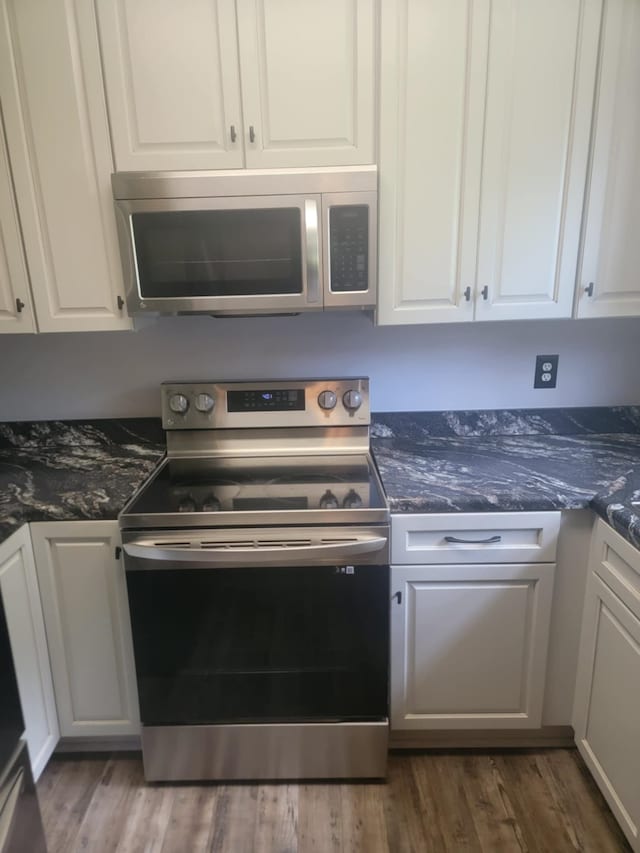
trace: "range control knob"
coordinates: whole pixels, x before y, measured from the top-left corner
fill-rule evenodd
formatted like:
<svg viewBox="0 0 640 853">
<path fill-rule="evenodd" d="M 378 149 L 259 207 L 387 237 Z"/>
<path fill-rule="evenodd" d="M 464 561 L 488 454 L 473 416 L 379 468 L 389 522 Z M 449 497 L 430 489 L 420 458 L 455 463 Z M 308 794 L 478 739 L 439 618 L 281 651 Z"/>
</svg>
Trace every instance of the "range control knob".
<svg viewBox="0 0 640 853">
<path fill-rule="evenodd" d="M 362 396 L 360 392 L 352 389 L 347 391 L 343 396 L 343 403 L 346 409 L 350 411 L 355 411 L 362 405 Z"/>
<path fill-rule="evenodd" d="M 318 403 L 321 408 L 327 410 L 333 409 L 336 405 L 337 401 L 337 397 L 334 391 L 328 390 L 324 390 L 319 394 L 318 399 Z"/>
<path fill-rule="evenodd" d="M 194 499 L 191 495 L 187 495 L 181 499 L 178 505 L 178 511 L 181 513 L 189 513 L 197 511 L 197 507 L 196 503 Z"/>
<path fill-rule="evenodd" d="M 169 398 L 169 407 L 171 411 L 177 414 L 185 414 L 189 407 L 189 401 L 185 395 L 177 393 L 178 394 L 172 394 Z"/>
<path fill-rule="evenodd" d="M 196 410 L 202 413 L 208 413 L 213 410 L 215 403 L 214 398 L 210 395 L 206 393 L 199 393 L 195 398 L 195 406 Z"/>
<path fill-rule="evenodd" d="M 319 504 L 321 509 L 335 509 L 339 507 L 338 501 L 335 495 L 328 489 L 321 498 Z"/>
<path fill-rule="evenodd" d="M 352 489 L 348 493 L 344 499 L 343 503 L 343 507 L 349 509 L 354 508 L 358 508 L 362 507 L 363 503 L 361 498 L 359 494 Z"/>
</svg>

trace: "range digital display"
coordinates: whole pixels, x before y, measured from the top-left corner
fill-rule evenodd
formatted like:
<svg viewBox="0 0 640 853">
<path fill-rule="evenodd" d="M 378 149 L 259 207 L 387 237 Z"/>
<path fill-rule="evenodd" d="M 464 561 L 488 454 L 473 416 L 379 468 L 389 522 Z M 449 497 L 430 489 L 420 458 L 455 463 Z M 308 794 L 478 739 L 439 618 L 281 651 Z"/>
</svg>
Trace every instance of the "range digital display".
<svg viewBox="0 0 640 853">
<path fill-rule="evenodd" d="M 227 412 L 266 411 L 305 411 L 305 389 L 264 389 L 258 390 L 253 389 L 249 390 L 227 390 Z"/>
</svg>

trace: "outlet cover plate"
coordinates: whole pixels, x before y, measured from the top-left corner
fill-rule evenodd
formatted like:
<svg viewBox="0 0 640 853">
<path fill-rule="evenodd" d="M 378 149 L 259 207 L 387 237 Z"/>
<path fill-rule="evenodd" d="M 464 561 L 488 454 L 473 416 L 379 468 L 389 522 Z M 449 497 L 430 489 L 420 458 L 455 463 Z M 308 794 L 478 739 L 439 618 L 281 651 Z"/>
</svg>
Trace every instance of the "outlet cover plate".
<svg viewBox="0 0 640 853">
<path fill-rule="evenodd" d="M 557 378 L 559 355 L 540 355 L 536 356 L 536 361 L 534 379 L 534 388 L 555 388 L 557 383 Z"/>
</svg>

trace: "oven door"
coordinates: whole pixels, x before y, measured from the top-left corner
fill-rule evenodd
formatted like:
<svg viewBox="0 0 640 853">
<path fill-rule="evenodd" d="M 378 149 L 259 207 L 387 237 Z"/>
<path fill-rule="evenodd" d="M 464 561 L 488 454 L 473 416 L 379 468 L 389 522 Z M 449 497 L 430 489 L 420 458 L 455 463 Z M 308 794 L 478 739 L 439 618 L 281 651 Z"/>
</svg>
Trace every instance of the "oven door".
<svg viewBox="0 0 640 853">
<path fill-rule="evenodd" d="M 208 548 L 203 533 L 196 548 L 187 544 L 182 531 L 183 542 L 150 544 L 149 540 L 130 539 L 124 546 L 147 778 L 256 778 L 370 776 L 384 775 L 387 729 L 388 708 L 389 588 L 386 539 L 379 535 L 353 537 L 351 551 L 342 543 L 325 544 L 331 557 L 321 556 L 321 544 L 297 545 L 270 541 L 264 547 L 216 539 Z M 187 752 L 198 756 L 195 771 L 192 763 L 175 758 L 195 738 Z M 364 765 L 351 754 L 369 752 Z M 199 763 L 208 750 L 210 755 L 203 770 Z"/>
<path fill-rule="evenodd" d="M 321 250 L 319 232 L 320 196 L 278 196 L 116 200 L 116 217 L 127 292 L 127 305 L 130 314 L 145 312 L 174 313 L 201 313 L 225 315 L 263 313 L 292 313 L 323 308 L 321 281 Z"/>
</svg>

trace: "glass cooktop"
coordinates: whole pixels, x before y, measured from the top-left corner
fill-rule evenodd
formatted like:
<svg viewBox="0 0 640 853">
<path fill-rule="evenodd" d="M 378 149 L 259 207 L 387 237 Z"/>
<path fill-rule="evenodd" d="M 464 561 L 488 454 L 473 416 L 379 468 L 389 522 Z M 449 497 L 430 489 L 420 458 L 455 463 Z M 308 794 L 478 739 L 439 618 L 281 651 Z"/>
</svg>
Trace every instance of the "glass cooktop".
<svg viewBox="0 0 640 853">
<path fill-rule="evenodd" d="M 204 459 L 168 459 L 125 511 L 129 515 L 266 512 L 271 511 L 349 510 L 386 509 L 386 502 L 376 474 L 367 456 L 324 457 L 315 459 L 311 457 Z"/>
</svg>

